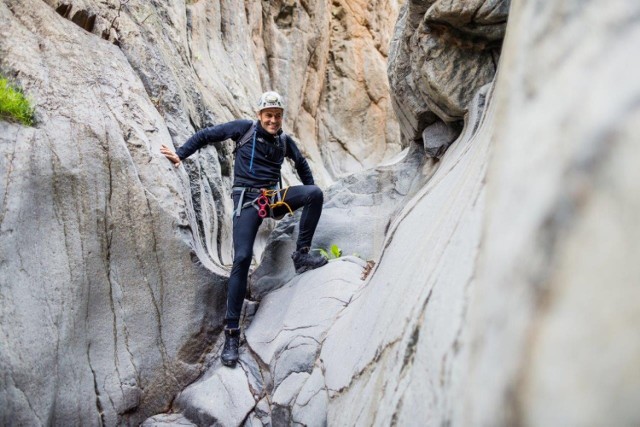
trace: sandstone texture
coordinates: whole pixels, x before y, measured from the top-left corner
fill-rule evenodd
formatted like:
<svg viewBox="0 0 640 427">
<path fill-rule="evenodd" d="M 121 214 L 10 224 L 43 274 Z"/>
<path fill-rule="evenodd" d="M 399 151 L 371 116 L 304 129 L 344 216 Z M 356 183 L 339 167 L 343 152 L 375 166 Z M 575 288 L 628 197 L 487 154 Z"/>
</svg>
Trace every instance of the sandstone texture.
<svg viewBox="0 0 640 427">
<path fill-rule="evenodd" d="M 320 94 L 319 110 L 305 108 L 300 115 L 301 124 L 309 116 L 321 118 L 314 120 L 318 136 L 317 140 L 327 172 L 333 177 L 338 177 L 377 165 L 400 151 L 399 127 L 391 110 L 391 99 L 386 76 L 378 71 L 386 68 L 390 40 L 395 20 L 388 18 L 397 16 L 397 2 L 385 0 L 340 0 L 331 2 L 331 13 L 328 61 L 326 68 L 326 79 L 328 83 Z"/>
</svg>

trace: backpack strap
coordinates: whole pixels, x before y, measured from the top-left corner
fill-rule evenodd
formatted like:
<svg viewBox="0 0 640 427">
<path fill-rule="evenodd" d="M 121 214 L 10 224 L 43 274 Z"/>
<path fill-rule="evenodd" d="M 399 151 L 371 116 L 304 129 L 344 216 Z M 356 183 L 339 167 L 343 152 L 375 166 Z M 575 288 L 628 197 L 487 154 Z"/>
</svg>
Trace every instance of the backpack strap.
<svg viewBox="0 0 640 427">
<path fill-rule="evenodd" d="M 233 151 L 233 155 L 244 145 L 252 139 L 254 133 L 256 132 L 257 128 L 258 121 L 256 119 L 247 131 L 238 141 L 234 150 Z M 282 144 L 284 152 L 284 157 L 286 157 L 287 151 L 287 136 L 285 132 L 283 132 L 278 136 Z"/>
<path fill-rule="evenodd" d="M 256 132 L 257 128 L 258 121 L 256 119 L 244 135 L 239 139 L 234 150 L 233 149 L 233 154 L 235 154 L 241 147 L 252 139 L 254 133 Z"/>
<path fill-rule="evenodd" d="M 286 157 L 287 151 L 287 137 L 285 132 L 283 131 L 280 135 L 279 137 L 281 142 L 283 146 L 284 153 L 284 157 Z"/>
</svg>

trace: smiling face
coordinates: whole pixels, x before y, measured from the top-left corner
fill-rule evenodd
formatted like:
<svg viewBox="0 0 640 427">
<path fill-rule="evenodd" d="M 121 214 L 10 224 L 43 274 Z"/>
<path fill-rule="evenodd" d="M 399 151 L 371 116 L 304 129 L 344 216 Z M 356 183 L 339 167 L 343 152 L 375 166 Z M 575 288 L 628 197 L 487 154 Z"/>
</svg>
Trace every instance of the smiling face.
<svg viewBox="0 0 640 427">
<path fill-rule="evenodd" d="M 269 133 L 275 135 L 280 129 L 282 125 L 283 115 L 283 110 L 279 108 L 266 108 L 258 113 L 258 117 L 260 121 L 261 126 Z"/>
</svg>

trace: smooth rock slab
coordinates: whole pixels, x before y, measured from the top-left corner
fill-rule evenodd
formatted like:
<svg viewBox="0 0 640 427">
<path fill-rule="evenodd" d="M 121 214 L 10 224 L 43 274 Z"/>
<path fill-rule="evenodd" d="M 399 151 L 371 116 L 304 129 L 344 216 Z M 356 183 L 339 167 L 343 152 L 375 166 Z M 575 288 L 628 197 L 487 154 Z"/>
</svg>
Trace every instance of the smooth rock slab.
<svg viewBox="0 0 640 427">
<path fill-rule="evenodd" d="M 297 276 L 282 288 L 271 293 L 264 298 L 252 323 L 246 331 L 247 343 L 258 357 L 266 364 L 274 368 L 277 360 L 283 357 L 286 350 L 296 348 L 295 342 L 302 337 L 308 338 L 307 344 L 315 340 L 319 346 L 327 329 L 332 325 L 339 312 L 348 305 L 354 292 L 361 284 L 360 277 L 363 266 L 363 261 L 353 257 L 343 257 L 320 268 Z M 316 354 L 307 352 L 312 365 Z M 288 372 L 284 371 L 279 374 L 282 379 L 288 376 Z"/>
<path fill-rule="evenodd" d="M 320 357 L 324 368 L 324 379 L 330 398 L 327 423 L 350 425 L 390 425 L 394 419 L 400 425 L 445 425 L 447 416 L 442 407 L 450 392 L 454 399 L 458 390 L 449 385 L 447 360 L 457 353 L 456 341 L 465 319 L 465 295 L 472 281 L 479 247 L 484 206 L 484 177 L 489 152 L 487 139 L 481 142 L 474 139 L 478 114 L 469 116 L 469 123 L 462 135 L 445 154 L 436 173 L 420 193 L 409 203 L 388 232 L 385 252 L 367 284 L 331 328 L 323 345 Z M 477 96 L 474 111 L 484 105 L 484 97 Z"/>
<path fill-rule="evenodd" d="M 187 427 L 197 427 L 197 425 L 193 423 L 181 414 L 161 414 L 152 417 L 144 421 L 141 425 L 141 427 L 180 427 L 178 426 Z"/>
</svg>

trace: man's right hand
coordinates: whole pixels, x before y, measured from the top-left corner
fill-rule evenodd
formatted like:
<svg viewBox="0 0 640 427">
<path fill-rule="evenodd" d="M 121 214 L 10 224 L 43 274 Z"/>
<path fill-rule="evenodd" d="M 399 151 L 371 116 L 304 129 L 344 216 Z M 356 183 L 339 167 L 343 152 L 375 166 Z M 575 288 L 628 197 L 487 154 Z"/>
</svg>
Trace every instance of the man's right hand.
<svg viewBox="0 0 640 427">
<path fill-rule="evenodd" d="M 177 154 L 168 147 L 167 146 L 163 144 L 160 150 L 163 155 L 173 163 L 175 167 L 178 167 L 181 163 L 181 161 Z"/>
</svg>

